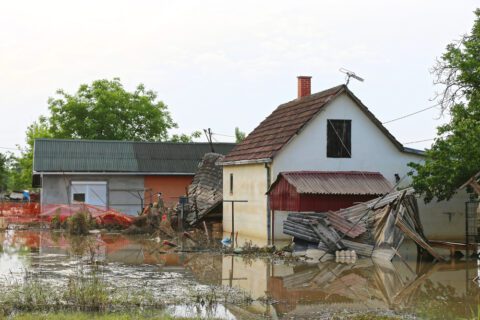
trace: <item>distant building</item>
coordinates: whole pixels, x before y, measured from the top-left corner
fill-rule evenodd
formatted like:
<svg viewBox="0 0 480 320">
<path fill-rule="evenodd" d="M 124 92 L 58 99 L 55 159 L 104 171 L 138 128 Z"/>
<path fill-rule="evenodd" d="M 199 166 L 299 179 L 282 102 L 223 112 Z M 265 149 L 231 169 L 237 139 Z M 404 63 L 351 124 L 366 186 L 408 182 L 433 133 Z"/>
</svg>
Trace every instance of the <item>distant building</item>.
<svg viewBox="0 0 480 320">
<path fill-rule="evenodd" d="M 282 205 L 277 201 L 294 201 L 298 195 L 291 182 L 281 180 L 300 171 L 321 172 L 325 174 L 305 183 L 314 183 L 309 190 L 317 195 L 317 200 L 322 198 L 322 204 L 318 207 L 324 210 L 335 210 L 356 200 L 354 196 L 340 203 L 341 194 L 346 195 L 348 187 L 340 184 L 346 176 L 342 172 L 364 172 L 354 176 L 358 187 L 372 182 L 370 173 L 378 174 L 383 182 L 402 187 L 410 184 L 410 180 L 407 176 L 409 162 L 423 162 L 423 151 L 404 147 L 344 84 L 310 95 L 310 77 L 298 77 L 298 98 L 279 106 L 224 158 L 223 165 L 224 200 L 245 200 L 249 202 L 235 204 L 235 230 L 240 236 L 261 239 L 270 239 L 274 229 L 275 239 L 286 238 L 282 231 L 282 223 L 291 207 L 284 211 L 279 209 Z M 224 202 L 224 231 L 231 232 L 231 203 Z M 285 188 L 274 190 L 273 198 L 269 199 L 267 192 L 275 180 Z M 365 188 L 357 188 L 356 192 L 365 192 Z M 274 207 L 279 212 L 275 211 L 275 221 L 272 221 Z M 325 175 L 329 172 L 333 173 L 327 179 Z M 389 191 L 384 186 L 382 193 Z M 363 196 L 374 195 L 377 191 Z M 307 197 L 303 196 L 304 203 Z M 343 192 L 337 190 L 344 188 Z"/>
<path fill-rule="evenodd" d="M 206 153 L 211 152 L 211 146 L 207 143 L 132 142 L 119 141 L 40 139 L 36 139 L 34 149 L 34 187 L 41 187 L 41 205 L 83 203 L 108 208 L 113 208 L 124 213 L 135 214 L 148 204 L 158 201 L 158 196 L 160 192 L 165 205 L 171 207 L 178 203 L 178 197 L 186 194 L 187 187 L 191 182 L 199 164 Z M 213 143 L 215 152 L 225 154 L 232 150 L 234 143 Z"/>
</svg>

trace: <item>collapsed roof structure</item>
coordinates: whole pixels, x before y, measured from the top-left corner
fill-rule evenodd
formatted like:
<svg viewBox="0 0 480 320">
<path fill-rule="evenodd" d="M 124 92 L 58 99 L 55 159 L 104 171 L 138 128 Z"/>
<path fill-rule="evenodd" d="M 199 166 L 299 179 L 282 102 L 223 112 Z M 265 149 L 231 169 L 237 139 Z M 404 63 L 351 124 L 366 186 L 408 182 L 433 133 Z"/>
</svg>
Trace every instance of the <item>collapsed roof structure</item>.
<svg viewBox="0 0 480 320">
<path fill-rule="evenodd" d="M 217 217 L 221 219 L 223 195 L 223 178 L 222 167 L 217 165 L 216 163 L 223 160 L 224 156 L 217 153 L 206 153 L 198 166 L 198 170 L 193 179 L 192 183 L 188 188 L 188 202 L 183 207 L 185 223 L 192 225 L 206 218 L 212 218 Z M 177 213 L 182 209 L 182 203 L 177 206 Z"/>
<path fill-rule="evenodd" d="M 334 255 L 336 251 L 347 250 L 354 250 L 358 255 L 386 260 L 392 260 L 406 236 L 415 242 L 420 249 L 439 261 L 444 260 L 430 245 L 424 233 L 418 212 L 418 208 L 413 188 L 394 192 L 372 200 L 345 209 L 323 213 L 290 213 L 283 225 L 283 232 L 298 239 L 318 244 L 318 249 Z"/>
</svg>

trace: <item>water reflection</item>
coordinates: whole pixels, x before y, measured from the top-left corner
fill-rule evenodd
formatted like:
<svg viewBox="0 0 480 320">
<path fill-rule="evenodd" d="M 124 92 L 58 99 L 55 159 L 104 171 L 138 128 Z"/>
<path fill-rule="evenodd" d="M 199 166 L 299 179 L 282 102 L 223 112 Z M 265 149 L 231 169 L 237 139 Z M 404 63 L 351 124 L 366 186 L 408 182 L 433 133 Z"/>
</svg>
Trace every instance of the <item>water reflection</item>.
<svg viewBox="0 0 480 320">
<path fill-rule="evenodd" d="M 226 255 L 219 253 L 181 253 L 169 252 L 154 240 L 146 237 L 128 237 L 117 234 L 100 234 L 87 237 L 68 237 L 62 234 L 42 231 L 10 230 L 0 234 L 0 283 L 22 282 L 25 270 L 47 281 L 64 281 L 83 263 L 87 265 L 92 258 L 105 264 L 103 275 L 106 280 L 117 286 L 153 289 L 162 299 L 176 303 L 169 309 L 172 314 L 190 316 L 210 315 L 223 319 L 234 319 L 271 317 L 286 318 L 303 317 L 326 310 L 393 310 L 418 314 L 428 318 L 442 319 L 474 317 L 478 311 L 479 298 L 478 283 L 473 280 L 479 274 L 477 261 L 470 262 L 462 261 L 434 264 L 417 261 L 416 246 L 407 242 L 402 248 L 401 254 L 405 260 L 395 259 L 392 263 L 361 259 L 354 264 L 340 264 L 332 262 L 318 264 L 290 263 L 262 258 Z M 216 305 L 210 308 L 188 305 L 186 297 L 194 297 L 191 292 L 210 292 L 213 285 L 239 289 L 248 293 L 255 300 L 250 306 L 242 307 Z"/>
</svg>

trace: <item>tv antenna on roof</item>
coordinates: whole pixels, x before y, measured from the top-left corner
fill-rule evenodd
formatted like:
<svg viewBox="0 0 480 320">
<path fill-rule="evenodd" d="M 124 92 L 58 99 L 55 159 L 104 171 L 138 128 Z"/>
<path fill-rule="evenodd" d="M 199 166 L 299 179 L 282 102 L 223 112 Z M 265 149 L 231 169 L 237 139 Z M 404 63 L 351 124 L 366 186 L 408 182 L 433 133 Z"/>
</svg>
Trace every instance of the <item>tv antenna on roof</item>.
<svg viewBox="0 0 480 320">
<path fill-rule="evenodd" d="M 344 68 L 340 68 L 339 71 L 345 74 L 346 74 L 346 81 L 345 85 L 348 85 L 351 77 L 363 83 L 364 79 L 356 75 L 354 72 Z"/>
</svg>

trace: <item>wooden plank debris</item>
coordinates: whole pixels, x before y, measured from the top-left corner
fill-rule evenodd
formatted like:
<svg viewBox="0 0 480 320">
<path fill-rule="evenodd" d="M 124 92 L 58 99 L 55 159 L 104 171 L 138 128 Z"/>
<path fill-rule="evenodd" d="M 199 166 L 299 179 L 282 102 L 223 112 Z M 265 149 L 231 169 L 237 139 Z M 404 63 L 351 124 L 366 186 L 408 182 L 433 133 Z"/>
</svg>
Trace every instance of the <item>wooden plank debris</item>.
<svg viewBox="0 0 480 320">
<path fill-rule="evenodd" d="M 437 260 L 444 260 L 429 244 L 423 232 L 423 228 L 419 217 L 416 199 L 412 188 L 400 190 L 376 199 L 334 212 L 320 213 L 290 213 L 283 225 L 283 232 L 295 238 L 318 244 L 318 248 L 332 254 L 339 250 L 353 250 L 360 256 L 372 257 L 382 260 L 391 260 L 406 236 L 415 241 L 419 247 L 423 248 Z"/>
<path fill-rule="evenodd" d="M 410 238 L 414 241 L 421 247 L 427 251 L 434 257 L 438 260 L 440 261 L 444 261 L 443 257 L 436 253 L 436 251 L 423 239 L 402 220 L 400 219 L 401 220 L 397 220 L 396 225 Z"/>
</svg>

